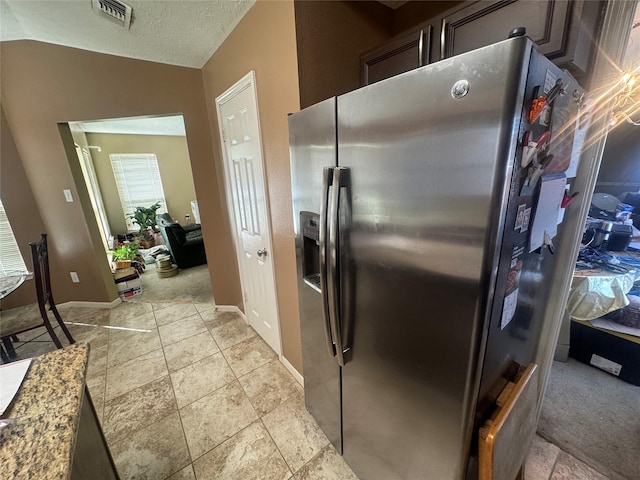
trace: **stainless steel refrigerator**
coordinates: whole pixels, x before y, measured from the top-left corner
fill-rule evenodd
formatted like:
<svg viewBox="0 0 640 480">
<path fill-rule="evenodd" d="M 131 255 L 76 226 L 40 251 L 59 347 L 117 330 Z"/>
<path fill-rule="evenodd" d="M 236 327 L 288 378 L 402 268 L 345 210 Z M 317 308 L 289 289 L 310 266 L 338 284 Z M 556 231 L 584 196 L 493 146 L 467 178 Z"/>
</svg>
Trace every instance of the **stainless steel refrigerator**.
<svg viewBox="0 0 640 480">
<path fill-rule="evenodd" d="M 566 199 L 556 188 L 572 158 L 573 129 L 583 93 L 573 79 L 542 56 L 527 37 L 518 37 L 438 62 L 322 102 L 289 116 L 290 148 L 306 406 L 331 441 L 362 480 L 429 479 L 458 479 L 474 475 L 477 428 L 485 421 L 493 401 L 512 370 L 533 360 L 542 327 L 542 309 L 549 292 L 545 278 L 554 274 L 552 221 L 548 218 L 549 203 Z M 534 222 L 544 222 L 544 242 L 534 237 Z M 549 193 L 548 182 L 555 182 L 554 194 Z"/>
</svg>

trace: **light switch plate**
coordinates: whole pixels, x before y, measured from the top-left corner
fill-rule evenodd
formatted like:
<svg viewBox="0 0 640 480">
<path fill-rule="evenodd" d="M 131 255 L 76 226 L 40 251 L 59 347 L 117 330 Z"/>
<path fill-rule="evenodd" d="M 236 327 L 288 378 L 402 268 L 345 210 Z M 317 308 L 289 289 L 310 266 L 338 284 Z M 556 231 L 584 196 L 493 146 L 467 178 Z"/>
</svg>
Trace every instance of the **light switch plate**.
<svg viewBox="0 0 640 480">
<path fill-rule="evenodd" d="M 77 273 L 78 272 L 70 272 L 71 280 L 72 278 L 73 283 L 78 283 L 80 282 L 79 277 Z"/>
<path fill-rule="evenodd" d="M 64 189 L 63 191 L 66 201 L 71 203 L 71 202 L 75 201 L 73 199 L 72 193 L 70 189 Z"/>
</svg>

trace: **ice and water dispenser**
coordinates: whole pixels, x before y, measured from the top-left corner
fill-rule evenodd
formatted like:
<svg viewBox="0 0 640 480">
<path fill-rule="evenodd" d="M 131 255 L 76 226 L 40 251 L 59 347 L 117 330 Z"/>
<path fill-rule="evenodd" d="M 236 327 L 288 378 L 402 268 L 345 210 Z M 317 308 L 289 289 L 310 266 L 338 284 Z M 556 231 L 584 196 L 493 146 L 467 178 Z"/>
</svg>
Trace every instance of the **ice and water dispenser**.
<svg viewBox="0 0 640 480">
<path fill-rule="evenodd" d="M 302 253 L 303 263 L 302 261 L 303 278 L 305 282 L 320 293 L 320 259 L 319 234 L 320 218 L 318 214 L 305 211 L 300 212 L 300 220 L 302 235 Z"/>
</svg>

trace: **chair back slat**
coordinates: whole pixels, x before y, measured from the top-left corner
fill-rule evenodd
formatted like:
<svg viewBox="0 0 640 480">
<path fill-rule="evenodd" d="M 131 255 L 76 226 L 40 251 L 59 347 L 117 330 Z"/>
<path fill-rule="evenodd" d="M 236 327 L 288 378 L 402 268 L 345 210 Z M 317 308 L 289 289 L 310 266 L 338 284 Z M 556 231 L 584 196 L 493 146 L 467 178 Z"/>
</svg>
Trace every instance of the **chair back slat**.
<svg viewBox="0 0 640 480">
<path fill-rule="evenodd" d="M 50 275 L 48 261 L 47 234 L 42 234 L 41 241 L 30 243 L 34 273 L 33 271 L 38 302 L 43 304 L 46 303 L 49 298 L 51 290 Z"/>
</svg>

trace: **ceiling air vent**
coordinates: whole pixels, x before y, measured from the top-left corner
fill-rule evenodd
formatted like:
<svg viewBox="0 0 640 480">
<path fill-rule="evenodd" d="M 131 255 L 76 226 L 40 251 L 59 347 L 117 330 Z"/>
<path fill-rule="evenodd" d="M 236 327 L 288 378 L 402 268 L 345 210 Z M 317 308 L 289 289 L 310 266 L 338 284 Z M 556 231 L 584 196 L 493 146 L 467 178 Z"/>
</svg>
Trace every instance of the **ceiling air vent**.
<svg viewBox="0 0 640 480">
<path fill-rule="evenodd" d="M 100 15 L 105 17 L 115 22 L 127 30 L 129 29 L 131 21 L 132 9 L 131 7 L 117 0 L 92 0 L 92 6 L 94 11 Z"/>
</svg>

